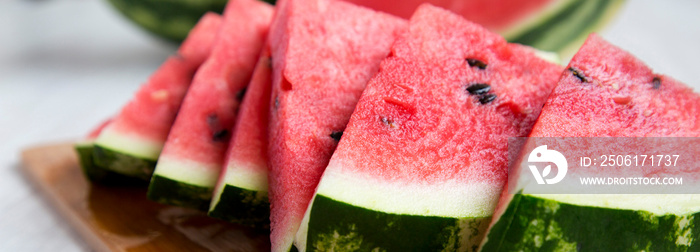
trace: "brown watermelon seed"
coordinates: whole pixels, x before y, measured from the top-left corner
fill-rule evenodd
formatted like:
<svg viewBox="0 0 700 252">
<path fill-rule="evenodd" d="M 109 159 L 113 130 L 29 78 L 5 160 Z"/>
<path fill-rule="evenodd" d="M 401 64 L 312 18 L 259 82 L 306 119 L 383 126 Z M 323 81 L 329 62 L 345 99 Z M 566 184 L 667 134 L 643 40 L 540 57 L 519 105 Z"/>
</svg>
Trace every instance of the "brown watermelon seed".
<svg viewBox="0 0 700 252">
<path fill-rule="evenodd" d="M 213 133 L 212 137 L 212 141 L 217 142 L 223 142 L 227 140 L 229 132 L 228 131 L 228 130 L 223 129 L 225 130 L 220 130 Z"/>
<path fill-rule="evenodd" d="M 465 89 L 472 95 L 480 95 L 488 93 L 491 89 L 490 85 L 485 83 L 477 83 L 469 86 Z"/>
<path fill-rule="evenodd" d="M 343 134 L 343 131 L 335 131 L 331 133 L 330 136 L 332 138 L 336 141 L 339 141 L 341 138 Z"/>
<path fill-rule="evenodd" d="M 487 68 L 487 64 L 482 61 L 475 59 L 466 58 L 465 60 L 466 60 L 470 67 L 476 67 L 479 69 L 483 70 Z"/>
<path fill-rule="evenodd" d="M 479 98 L 479 102 L 482 104 L 486 104 L 491 102 L 496 99 L 497 96 L 494 94 L 485 94 Z"/>
<path fill-rule="evenodd" d="M 236 95 L 236 99 L 239 101 L 242 101 L 244 97 L 247 90 L 248 89 L 244 87 L 244 88 L 239 91 Z"/>
<path fill-rule="evenodd" d="M 657 76 L 658 77 L 654 77 L 652 81 L 653 87 L 652 85 L 653 89 L 659 89 L 661 85 L 661 79 Z"/>
<path fill-rule="evenodd" d="M 396 128 L 396 126 L 394 122 L 392 122 L 394 121 L 388 118 L 383 116 L 382 118 L 381 116 L 381 122 L 386 125 L 390 127 L 391 128 Z"/>
<path fill-rule="evenodd" d="M 572 72 L 572 74 L 576 77 L 582 82 L 589 82 L 587 77 L 584 75 L 582 71 L 576 68 L 572 67 L 571 66 L 568 70 Z"/>
</svg>

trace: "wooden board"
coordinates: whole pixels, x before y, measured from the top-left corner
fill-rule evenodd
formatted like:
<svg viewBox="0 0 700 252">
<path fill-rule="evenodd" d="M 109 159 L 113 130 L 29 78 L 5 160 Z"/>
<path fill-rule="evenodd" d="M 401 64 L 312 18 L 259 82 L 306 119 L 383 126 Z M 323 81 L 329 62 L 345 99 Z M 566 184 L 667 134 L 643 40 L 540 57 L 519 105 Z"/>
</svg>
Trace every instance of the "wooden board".
<svg viewBox="0 0 700 252">
<path fill-rule="evenodd" d="M 270 250 L 269 232 L 259 231 L 213 219 L 198 211 L 158 204 L 147 200 L 145 188 L 132 188 L 109 187 L 90 184 L 82 175 L 78 162 L 77 155 L 70 143 L 33 147 L 22 152 L 25 174 L 29 177 L 52 204 L 95 251 L 266 251 Z"/>
</svg>

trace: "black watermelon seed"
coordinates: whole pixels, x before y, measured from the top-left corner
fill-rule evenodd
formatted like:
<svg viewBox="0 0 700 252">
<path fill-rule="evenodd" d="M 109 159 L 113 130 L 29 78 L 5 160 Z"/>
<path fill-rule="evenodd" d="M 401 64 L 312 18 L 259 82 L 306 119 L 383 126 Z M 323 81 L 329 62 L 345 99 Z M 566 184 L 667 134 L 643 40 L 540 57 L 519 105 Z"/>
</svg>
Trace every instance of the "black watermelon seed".
<svg viewBox="0 0 700 252">
<path fill-rule="evenodd" d="M 244 97 L 247 90 L 248 89 L 244 87 L 244 88 L 239 91 L 236 95 L 236 97 L 238 101 L 242 101 Z"/>
<path fill-rule="evenodd" d="M 571 66 L 568 70 L 572 72 L 572 74 L 576 77 L 582 82 L 589 82 L 587 78 L 583 73 L 582 71 L 576 68 L 572 67 Z"/>
<path fill-rule="evenodd" d="M 335 141 L 339 141 L 341 138 L 343 134 L 343 131 L 335 131 L 330 134 L 330 137 L 334 139 Z"/>
<path fill-rule="evenodd" d="M 279 97 L 277 96 L 275 96 L 274 102 L 273 107 L 274 105 L 274 109 L 278 109 L 280 101 L 279 103 Z"/>
<path fill-rule="evenodd" d="M 470 67 L 476 67 L 482 70 L 486 69 L 487 65 L 487 64 L 482 61 L 476 59 L 472 59 L 468 58 L 466 60 Z"/>
<path fill-rule="evenodd" d="M 661 85 L 661 79 L 658 77 L 654 77 L 652 81 L 653 87 L 653 89 L 659 89 Z"/>
<path fill-rule="evenodd" d="M 477 84 L 473 84 L 466 88 L 467 91 L 472 95 L 479 95 L 488 93 L 491 89 L 490 85 L 485 83 L 475 83 Z"/>
<path fill-rule="evenodd" d="M 485 94 L 479 98 L 479 102 L 482 104 L 486 104 L 491 102 L 496 99 L 497 96 L 494 94 Z"/>
<path fill-rule="evenodd" d="M 221 142 L 226 141 L 229 133 L 228 130 L 224 130 L 226 129 L 218 131 L 217 131 L 213 133 L 212 137 L 212 141 L 217 142 Z"/>
</svg>

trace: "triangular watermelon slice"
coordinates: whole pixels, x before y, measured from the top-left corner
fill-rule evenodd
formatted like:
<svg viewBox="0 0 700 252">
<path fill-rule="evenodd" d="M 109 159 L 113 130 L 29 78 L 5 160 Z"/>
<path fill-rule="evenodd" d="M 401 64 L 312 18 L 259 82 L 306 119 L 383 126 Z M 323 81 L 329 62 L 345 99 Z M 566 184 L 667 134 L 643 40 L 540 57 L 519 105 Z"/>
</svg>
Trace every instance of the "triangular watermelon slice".
<svg viewBox="0 0 700 252">
<path fill-rule="evenodd" d="M 405 26 L 404 20 L 344 2 L 331 0 L 291 0 L 278 3 L 277 13 L 269 34 L 273 65 L 273 83 L 270 113 L 269 153 L 270 157 L 269 194 L 271 205 L 271 235 L 272 251 L 288 251 L 306 208 L 323 171 L 368 80 L 377 71 L 380 61 L 388 54 L 390 46 Z"/>
<path fill-rule="evenodd" d="M 96 167 L 102 167 L 117 173 L 145 180 L 149 179 L 175 117 L 195 72 L 209 55 L 217 32 L 221 24 L 222 19 L 218 14 L 208 13 L 202 18 L 179 48 L 177 54 L 168 58 L 139 90 L 132 99 L 100 134 L 96 139 L 93 154 Z"/>
<path fill-rule="evenodd" d="M 267 131 L 271 86 L 271 61 L 269 49 L 265 47 L 254 71 L 253 76 L 240 107 L 235 125 L 232 131 L 231 138 L 224 165 L 216 186 L 209 211 L 209 216 L 256 227 L 269 227 L 269 219 L 270 207 L 267 193 L 268 189 L 267 142 Z"/>
<path fill-rule="evenodd" d="M 196 73 L 167 139 L 150 184 L 148 194 L 149 199 L 168 204 L 208 210 L 211 196 L 223 163 L 226 150 L 238 107 L 250 79 L 268 30 L 273 11 L 272 6 L 264 2 L 253 0 L 233 0 L 228 3 L 224 13 L 224 20 L 211 55 Z"/>
<path fill-rule="evenodd" d="M 323 176 L 295 241 L 300 251 L 343 251 L 351 247 L 366 251 L 464 251 L 476 249 L 487 226 L 507 177 L 507 137 L 527 136 L 549 94 L 554 87 L 563 67 L 538 57 L 534 49 L 516 44 L 509 44 L 501 37 L 446 10 L 426 4 L 419 7 L 410 21 L 409 32 L 394 44 L 391 55 L 384 60 L 377 75 L 372 78 L 358 103 L 340 142 Z"/>
<path fill-rule="evenodd" d="M 689 194 L 571 194 L 513 194 L 504 190 L 481 251 L 547 250 L 552 251 L 623 251 L 628 250 L 667 251 L 698 251 L 700 247 L 697 237 L 700 232 L 700 196 Z M 629 53 L 605 41 L 593 33 L 569 64 L 543 109 L 529 137 L 700 137 L 700 96 L 685 85 L 667 76 L 656 74 L 642 62 Z M 683 167 L 668 167 L 650 176 L 662 177 L 679 173 Z M 569 174 L 576 173 L 577 166 L 569 161 Z M 514 174 L 509 183 L 520 180 L 520 174 Z M 684 150 L 675 150 L 673 154 L 681 154 Z M 519 185 L 513 192 L 522 190 Z M 602 177 L 610 174 L 595 174 Z M 686 147 L 696 148 L 697 144 Z M 697 153 L 697 148 L 689 151 Z M 623 154 L 612 152 L 608 154 Z"/>
</svg>

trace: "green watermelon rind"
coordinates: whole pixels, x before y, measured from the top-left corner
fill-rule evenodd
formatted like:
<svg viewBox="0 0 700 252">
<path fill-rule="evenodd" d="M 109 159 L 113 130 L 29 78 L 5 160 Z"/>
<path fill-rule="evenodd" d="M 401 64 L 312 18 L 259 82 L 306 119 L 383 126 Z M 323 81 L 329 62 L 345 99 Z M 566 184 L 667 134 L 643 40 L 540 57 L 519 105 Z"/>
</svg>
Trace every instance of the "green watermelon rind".
<svg viewBox="0 0 700 252">
<path fill-rule="evenodd" d="M 165 204 L 197 209 L 204 211 L 208 210 L 214 188 L 214 184 L 218 175 L 218 169 L 210 164 L 206 164 L 189 160 L 183 160 L 162 155 L 159 159 L 149 186 L 148 195 L 149 199 Z"/>
<path fill-rule="evenodd" d="M 490 217 L 471 218 L 458 218 L 434 216 L 424 216 L 404 214 L 393 214 L 360 207 L 317 194 L 312 201 L 313 207 L 307 213 L 309 215 L 303 231 L 307 231 L 306 239 L 302 241 L 298 240 L 295 246 L 303 247 L 300 251 L 443 251 L 475 251 L 477 246 L 466 247 L 465 240 L 472 241 L 472 244 L 477 244 L 481 237 L 479 230 L 484 230 L 490 221 Z"/>
<path fill-rule="evenodd" d="M 542 13 L 533 21 L 524 26 L 514 27 L 501 33 L 508 41 L 528 45 L 546 51 L 552 51 L 566 54 L 575 50 L 591 32 L 597 31 L 615 15 L 623 4 L 625 0 L 591 0 L 587 1 L 573 0 L 563 2 L 553 10 L 546 13 Z"/>
<path fill-rule="evenodd" d="M 211 205 L 209 211 L 209 215 L 213 217 L 257 228 L 269 228 L 270 206 L 268 195 L 267 167 L 258 167 L 253 164 L 248 164 L 231 161 L 226 166 L 221 174 L 213 195 Z"/>
<path fill-rule="evenodd" d="M 156 160 L 137 157 L 104 147 L 98 144 L 95 144 L 93 150 L 94 163 L 98 166 L 110 171 L 145 181 L 149 181 L 156 165 Z"/>
<path fill-rule="evenodd" d="M 267 229 L 270 225 L 270 205 L 268 196 L 266 191 L 249 190 L 244 188 L 232 186 L 227 184 L 223 188 L 218 200 L 211 205 L 208 215 L 212 217 L 243 225 L 261 229 Z"/>
<path fill-rule="evenodd" d="M 94 145 L 92 141 L 83 141 L 75 144 L 74 148 L 78 156 L 79 165 L 83 173 L 88 180 L 92 182 L 104 185 L 145 185 L 145 181 L 122 175 L 106 169 L 96 164 L 93 157 Z"/>
<path fill-rule="evenodd" d="M 649 211 L 611 208 L 570 204 L 526 194 L 515 194 L 500 218 L 494 221 L 488 234 L 481 247 L 481 251 L 624 251 L 696 251 L 700 249 L 700 243 L 694 242 L 700 240 L 700 212 L 685 214 L 656 214 Z"/>
<path fill-rule="evenodd" d="M 156 174 L 152 176 L 152 178 L 148 188 L 147 197 L 150 200 L 164 204 L 184 207 L 204 211 L 208 210 L 213 189 L 211 188 L 194 185 L 175 180 Z"/>
</svg>

